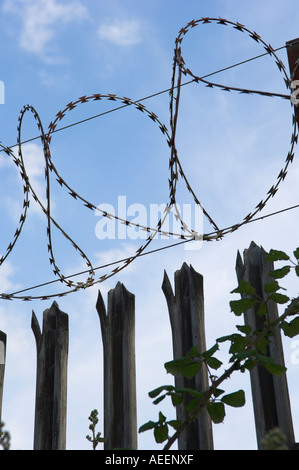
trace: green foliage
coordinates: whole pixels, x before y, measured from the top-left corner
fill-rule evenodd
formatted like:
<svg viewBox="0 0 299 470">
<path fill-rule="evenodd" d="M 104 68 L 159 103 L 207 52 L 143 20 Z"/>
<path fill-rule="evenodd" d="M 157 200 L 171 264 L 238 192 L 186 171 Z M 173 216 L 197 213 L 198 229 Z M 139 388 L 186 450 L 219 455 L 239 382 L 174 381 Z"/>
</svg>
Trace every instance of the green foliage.
<svg viewBox="0 0 299 470">
<path fill-rule="evenodd" d="M 285 335 L 291 338 L 298 335 L 299 333 L 299 317 L 296 317 L 296 318 L 289 322 L 283 320 L 280 325 Z"/>
<path fill-rule="evenodd" d="M 101 437 L 101 433 L 99 431 L 96 435 L 95 429 L 98 422 L 98 412 L 95 408 L 91 413 L 88 419 L 92 422 L 89 426 L 89 428 L 92 432 L 92 437 L 88 435 L 85 438 L 91 442 L 93 446 L 93 450 L 95 450 L 99 443 L 101 443 L 105 441 L 105 439 Z"/>
<path fill-rule="evenodd" d="M 267 257 L 267 260 L 273 262 L 283 260 L 289 260 L 290 258 L 285 252 L 278 250 L 271 249 Z"/>
<path fill-rule="evenodd" d="M 157 422 L 150 421 L 139 428 L 139 433 L 149 430 L 153 429 L 154 431 L 154 436 L 157 443 L 161 443 L 167 440 L 168 439 L 169 431 L 169 426 L 170 426 L 176 430 L 177 429 L 178 429 L 181 423 L 177 420 L 174 420 L 166 421 L 166 417 L 161 413 L 163 412 L 159 412 L 159 418 Z"/>
<path fill-rule="evenodd" d="M 290 272 L 291 268 L 290 266 L 284 266 L 283 268 L 277 269 L 270 272 L 271 277 L 275 278 L 276 279 L 280 279 L 286 276 Z"/>
<path fill-rule="evenodd" d="M 279 428 L 274 428 L 266 435 L 262 441 L 262 444 L 265 450 L 289 450 L 287 445 L 287 441 L 286 438 Z"/>
<path fill-rule="evenodd" d="M 0 448 L 1 446 L 3 450 L 9 450 L 10 448 L 10 435 L 8 431 L 3 431 L 4 426 L 4 422 L 0 422 Z"/>
<path fill-rule="evenodd" d="M 241 294 L 242 298 L 230 301 L 230 307 L 233 314 L 238 317 L 253 308 L 260 319 L 261 327 L 255 331 L 248 325 L 236 325 L 236 332 L 217 339 L 215 345 L 201 354 L 195 346 L 182 358 L 170 361 L 164 364 L 166 372 L 174 376 L 181 375 L 188 379 L 195 377 L 202 367 L 206 367 L 210 378 L 210 384 L 208 390 L 195 390 L 191 388 L 178 388 L 172 385 L 164 385 L 149 392 L 149 397 L 153 399 L 153 403 L 156 405 L 169 396 L 173 406 L 184 405 L 186 420 L 181 423 L 175 420 L 168 421 L 160 411 L 158 422 L 150 421 L 139 428 L 139 433 L 154 429 L 154 435 L 157 443 L 167 442 L 164 449 L 168 449 L 192 420 L 197 418 L 205 407 L 212 421 L 217 424 L 223 422 L 226 414 L 226 406 L 241 407 L 246 403 L 245 394 L 243 390 L 224 395 L 224 391 L 219 386 L 237 371 L 243 372 L 250 371 L 257 366 L 263 367 L 274 376 L 279 377 L 286 372 L 286 368 L 269 356 L 269 346 L 272 340 L 273 329 L 278 326 L 285 336 L 292 338 L 299 334 L 299 297 L 292 299 L 279 291 L 283 289 L 279 284 L 279 279 L 283 279 L 294 268 L 296 274 L 299 278 L 299 247 L 293 253 L 297 261 L 293 261 L 285 252 L 278 250 L 270 250 L 267 262 L 288 261 L 288 264 L 270 272 L 270 279 L 264 286 L 264 295 L 261 299 L 249 282 L 241 280 L 238 286 L 230 293 Z M 229 342 L 229 368 L 221 372 L 222 363 L 215 355 L 219 350 L 219 345 Z M 268 305 L 270 301 L 285 306 L 285 311 L 275 321 L 271 321 L 268 314 Z M 284 442 L 276 431 L 265 439 L 265 448 L 271 448 L 272 444 L 279 448 L 284 446 Z M 169 437 L 169 426 L 175 429 L 173 436 Z M 216 371 L 220 372 L 218 376 L 214 375 Z"/>
<path fill-rule="evenodd" d="M 175 376 L 180 374 L 189 379 L 193 378 L 198 372 L 201 368 L 204 362 L 209 365 L 213 369 L 217 369 L 223 364 L 212 355 L 219 349 L 217 344 L 209 350 L 203 353 L 199 353 L 195 346 L 189 351 L 185 357 L 165 363 L 165 367 L 167 372 Z"/>
<path fill-rule="evenodd" d="M 207 404 L 207 410 L 212 421 L 216 424 L 222 423 L 225 417 L 225 407 L 223 403 L 221 402 L 213 402 Z"/>
<path fill-rule="evenodd" d="M 202 363 L 200 360 L 200 355 L 195 347 L 190 350 L 186 356 L 180 359 L 171 361 L 165 364 L 165 369 L 166 367 L 167 372 L 175 376 L 181 374 L 188 378 L 192 378 L 201 369 Z"/>
<path fill-rule="evenodd" d="M 209 414 L 212 421 L 216 424 L 223 422 L 226 414 L 225 411 L 225 404 L 234 407 L 241 407 L 245 405 L 245 394 L 243 390 L 238 391 L 230 394 L 225 395 L 218 401 L 213 401 L 207 405 L 207 410 Z"/>
</svg>

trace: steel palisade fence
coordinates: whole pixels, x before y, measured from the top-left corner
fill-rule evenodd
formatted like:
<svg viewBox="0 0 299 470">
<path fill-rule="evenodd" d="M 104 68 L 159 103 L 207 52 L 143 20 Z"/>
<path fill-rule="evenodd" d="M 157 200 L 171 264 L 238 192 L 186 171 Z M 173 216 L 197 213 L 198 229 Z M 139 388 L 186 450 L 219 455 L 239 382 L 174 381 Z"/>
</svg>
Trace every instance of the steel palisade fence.
<svg viewBox="0 0 299 470">
<path fill-rule="evenodd" d="M 201 83 L 208 87 L 250 95 L 255 94 L 266 97 L 278 96 L 289 100 L 293 82 L 299 79 L 299 39 L 287 42 L 290 75 L 270 44 L 265 43 L 259 35 L 239 23 L 220 18 L 202 18 L 190 22 L 180 31 L 175 43 L 174 58 L 170 94 L 170 131 L 156 115 L 139 102 L 112 94 L 93 94 L 69 103 L 58 113 L 45 132 L 37 111 L 30 105 L 24 106 L 20 114 L 17 130 L 18 152 L 17 157 L 11 148 L 0 144 L 1 149 L 11 158 L 18 168 L 23 183 L 24 199 L 18 225 L 12 238 L 0 260 L 0 266 L 5 262 L 19 238 L 27 216 L 30 194 L 37 201 L 47 220 L 47 229 L 49 260 L 55 275 L 66 287 L 67 291 L 50 295 L 29 296 L 0 293 L 1 300 L 48 300 L 61 297 L 104 281 L 118 273 L 141 255 L 157 233 L 163 231 L 163 223 L 172 207 L 176 207 L 176 190 L 179 179 L 182 179 L 197 205 L 200 201 L 190 185 L 181 165 L 176 146 L 176 135 L 182 77 L 187 75 L 192 82 Z M 92 211 L 98 210 L 97 206 L 80 195 L 60 176 L 51 158 L 50 143 L 60 121 L 75 108 L 89 102 L 104 100 L 120 102 L 122 107 L 131 106 L 150 118 L 163 134 L 170 148 L 169 165 L 169 199 L 166 212 L 155 227 L 138 227 L 148 233 L 148 237 L 136 253 L 106 274 L 97 279 L 94 267 L 88 257 L 63 229 L 51 215 L 50 192 L 50 173 L 54 174 L 60 186 L 64 187 L 70 196 Z M 109 435 L 106 447 L 137 447 L 136 390 L 134 330 L 134 295 L 128 292 L 121 283 L 109 293 L 107 310 L 99 292 L 97 310 L 100 318 L 104 351 L 104 428 L 104 434 Z M 190 30 L 211 23 L 218 24 L 222 27 L 231 27 L 258 43 L 274 61 L 290 94 L 283 95 L 257 90 L 237 88 L 209 81 L 194 74 L 185 64 L 182 52 L 183 39 Z M 39 327 L 36 317 L 32 315 L 32 326 L 37 348 L 37 372 L 34 449 L 66 449 L 67 360 L 68 356 L 68 315 L 60 311 L 56 300 L 50 308 L 44 311 L 43 332 Z M 173 338 L 174 359 L 184 355 L 191 346 L 196 346 L 200 352 L 205 348 L 204 294 L 202 276 L 185 264 L 175 275 L 175 287 L 174 292 L 166 272 L 163 281 L 163 290 L 167 301 Z M 280 426 L 292 448 L 295 443 L 286 377 L 280 380 L 266 378 L 258 372 L 251 374 L 252 392 L 256 422 L 258 449 L 263 435 L 275 425 Z M 43 147 L 45 161 L 46 205 L 39 199 L 26 172 L 22 151 L 22 124 L 27 113 L 32 113 L 36 121 Z M 253 220 L 275 194 L 285 177 L 294 158 L 294 152 L 298 139 L 298 106 L 294 104 L 290 148 L 276 181 L 266 195 L 242 221 L 229 227 L 219 228 L 213 218 L 204 209 L 204 213 L 212 227 L 212 231 L 203 235 L 203 241 L 219 240 Z M 53 224 L 81 255 L 87 267 L 88 276 L 85 282 L 76 283 L 62 273 L 55 258 L 51 236 Z M 178 439 L 179 449 L 212 449 L 214 445 L 210 418 L 204 412 Z M 238 254 L 237 263 L 237 277 L 251 279 L 253 273 L 263 285 L 266 270 L 271 268 L 264 263 L 264 252 L 253 243 L 244 255 L 244 262 Z M 0 331 L 0 417 L 2 400 L 6 354 L 6 334 Z M 207 386 L 208 378 L 204 372 L 190 384 L 177 380 L 178 386 L 192 386 L 199 390 Z M 269 351 L 280 364 L 284 364 L 281 340 L 278 334 L 273 340 L 277 346 L 275 351 Z M 197 234 L 183 222 L 178 210 L 182 231 L 181 239 L 195 240 Z M 250 312 L 244 321 L 250 324 L 256 320 L 254 312 Z M 117 217 L 102 210 L 102 217 Z M 270 402 L 265 403 L 264 397 L 268 395 L 271 389 Z M 127 225 L 136 225 L 128 220 L 120 220 Z M 179 406 L 177 412 L 180 418 L 182 411 Z"/>
<path fill-rule="evenodd" d="M 96 308 L 100 321 L 103 347 L 104 429 L 104 450 L 123 449 L 138 450 L 136 373 L 135 356 L 135 296 L 127 290 L 119 281 L 115 288 L 109 291 L 107 308 L 99 290 Z M 67 372 L 69 333 L 68 335 L 68 315 L 60 311 L 57 303 L 53 302 L 52 306 L 44 311 L 42 332 L 33 311 L 32 318 L 32 328 L 36 341 L 37 351 L 36 398 L 34 440 L 34 450 L 62 450 L 66 448 Z M 204 277 L 184 262 L 180 270 L 175 271 L 174 290 L 165 271 L 162 286 L 168 308 L 173 347 L 173 359 L 179 359 L 185 356 L 194 345 L 201 354 L 206 351 L 204 299 Z M 286 373 L 279 377 L 273 377 L 264 367 L 257 366 L 250 373 L 257 442 L 257 449 L 262 450 L 264 437 L 273 429 L 278 427 L 286 438 L 289 450 L 296 447 L 294 434 L 290 401 Z M 267 253 L 253 242 L 244 253 L 244 260 L 238 252 L 236 264 L 237 279 L 250 282 L 261 298 L 270 273 L 274 269 L 273 263 L 266 261 Z M 211 420 L 205 408 L 199 415 L 178 437 L 178 450 L 214 450 L 214 443 Z M 198 374 L 190 380 L 179 375 L 175 377 L 175 387 L 204 391 L 209 387 L 209 378 L 206 368 L 201 368 Z M 267 353 L 279 366 L 285 364 L 280 330 L 276 329 Z M 244 315 L 244 322 L 254 330 L 259 328 L 261 319 L 253 306 Z M 5 360 L 0 369 L 0 404 L 2 398 Z M 180 405 L 176 407 L 177 420 L 184 421 L 184 406 Z M 272 321 L 278 317 L 277 305 L 272 303 L 269 314 Z M 6 346 L 6 335 L 0 331 L 0 339 Z"/>
</svg>

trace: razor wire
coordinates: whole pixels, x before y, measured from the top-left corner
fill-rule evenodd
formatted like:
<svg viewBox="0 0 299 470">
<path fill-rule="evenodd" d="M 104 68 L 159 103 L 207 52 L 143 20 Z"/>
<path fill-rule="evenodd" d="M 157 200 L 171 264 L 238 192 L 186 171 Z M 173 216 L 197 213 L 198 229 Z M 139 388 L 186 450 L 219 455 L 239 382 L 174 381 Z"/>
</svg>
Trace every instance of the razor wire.
<svg viewBox="0 0 299 470">
<path fill-rule="evenodd" d="M 179 242 L 147 251 L 142 253 L 138 256 L 139 258 L 145 256 L 166 250 L 171 248 L 180 246 L 189 242 L 194 241 L 191 239 L 185 239 Z M 294 209 L 299 208 L 299 204 L 292 206 L 261 216 L 251 219 L 247 224 L 263 220 L 274 216 Z M 60 281 L 59 279 L 54 279 L 54 280 L 43 282 L 39 284 L 28 287 L 15 292 L 11 295 L 14 295 L 50 285 L 56 283 Z M 125 258 L 117 260 L 95 267 L 94 271 L 102 269 L 124 262 L 128 258 Z M 90 272 L 87 270 L 82 271 L 74 273 L 65 277 L 67 278 L 71 278 Z"/>
<path fill-rule="evenodd" d="M 224 26 L 230 26 L 242 33 L 246 33 L 256 42 L 262 45 L 268 55 L 274 59 L 279 71 L 282 75 L 287 89 L 291 91 L 291 81 L 287 74 L 285 66 L 278 57 L 270 44 L 265 43 L 257 33 L 248 29 L 242 24 L 221 18 L 205 18 L 193 20 L 180 30 L 175 42 L 174 57 L 170 93 L 170 132 L 154 113 L 150 111 L 139 101 L 134 101 L 126 97 L 122 97 L 112 94 L 93 94 L 89 96 L 83 96 L 76 100 L 67 104 L 64 109 L 58 112 L 45 133 L 40 117 L 34 107 L 29 105 L 24 106 L 18 119 L 17 134 L 18 156 L 16 156 L 10 147 L 6 147 L 0 143 L 1 148 L 13 161 L 18 168 L 23 184 L 24 200 L 18 226 L 4 254 L 0 259 L 0 267 L 12 251 L 20 235 L 28 213 L 30 194 L 39 205 L 47 220 L 47 230 L 49 261 L 58 280 L 68 288 L 66 291 L 49 295 L 25 296 L 4 293 L 0 294 L 0 298 L 7 300 L 20 299 L 24 301 L 35 300 L 45 300 L 55 297 L 61 297 L 104 281 L 118 273 L 125 268 L 141 255 L 158 233 L 169 236 L 174 235 L 186 241 L 201 239 L 205 241 L 221 240 L 224 236 L 237 230 L 242 226 L 250 222 L 266 205 L 270 198 L 274 197 L 280 184 L 286 177 L 289 167 L 294 158 L 294 150 L 298 140 L 296 115 L 294 110 L 292 121 L 292 131 L 290 148 L 283 167 L 278 174 L 276 183 L 272 185 L 266 195 L 241 222 L 225 228 L 220 228 L 203 207 L 191 186 L 181 164 L 176 146 L 176 134 L 183 75 L 190 77 L 192 82 L 201 83 L 210 88 L 217 88 L 223 91 L 232 91 L 250 95 L 254 94 L 262 96 L 290 98 L 290 96 L 256 90 L 239 88 L 209 81 L 205 78 L 198 76 L 186 67 L 182 52 L 183 37 L 192 29 L 201 25 L 214 23 Z M 169 162 L 169 200 L 163 214 L 155 227 L 138 224 L 103 210 L 82 196 L 75 190 L 61 177 L 52 160 L 50 146 L 53 135 L 57 130 L 58 123 L 62 121 L 66 114 L 85 103 L 102 100 L 121 102 L 123 106 L 131 106 L 150 118 L 162 133 L 170 149 Z M 65 188 L 70 196 L 92 211 L 100 211 L 102 216 L 108 218 L 114 218 L 127 226 L 134 226 L 149 234 L 145 241 L 132 256 L 119 261 L 120 264 L 109 272 L 95 279 L 95 269 L 87 256 L 79 246 L 63 229 L 51 215 L 50 178 L 51 173 L 55 174 L 57 181 L 61 187 Z M 39 137 L 42 143 L 45 162 L 46 204 L 42 203 L 35 191 L 28 176 L 23 158 L 21 133 L 23 120 L 27 112 L 33 115 L 40 133 Z M 52 224 L 57 228 L 79 254 L 88 268 L 85 272 L 89 275 L 85 282 L 75 282 L 61 272 L 56 260 L 52 240 Z M 179 178 L 183 180 L 196 205 L 200 206 L 212 227 L 213 231 L 202 235 L 189 228 L 182 218 L 176 202 L 176 191 Z M 175 217 L 180 221 L 182 233 L 176 234 L 163 230 L 163 225 L 171 210 L 175 210 Z"/>
</svg>

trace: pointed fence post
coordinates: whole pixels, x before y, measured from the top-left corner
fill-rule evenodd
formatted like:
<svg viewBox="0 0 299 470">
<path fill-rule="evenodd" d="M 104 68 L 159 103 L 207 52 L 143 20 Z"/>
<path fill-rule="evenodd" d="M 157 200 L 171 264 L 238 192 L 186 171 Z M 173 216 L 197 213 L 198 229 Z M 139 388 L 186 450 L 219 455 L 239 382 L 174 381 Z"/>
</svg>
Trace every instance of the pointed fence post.
<svg viewBox="0 0 299 470">
<path fill-rule="evenodd" d="M 184 263 L 181 269 L 175 272 L 175 294 L 168 277 L 165 271 L 162 287 L 168 306 L 169 313 L 172 332 L 173 346 L 173 353 L 174 359 L 179 359 L 186 355 L 193 346 L 196 346 L 199 352 L 205 352 L 206 350 L 204 307 L 203 280 L 203 276 L 195 271 L 192 267 Z M 206 408 L 200 414 L 198 418 L 191 423 L 180 436 L 178 440 L 178 446 L 179 450 L 213 450 L 213 443 L 212 424 Z M 202 367 L 197 375 L 192 379 L 187 379 L 181 376 L 175 376 L 175 386 L 192 388 L 201 391 L 206 390 L 209 386 L 208 374 L 206 368 Z M 177 420 L 185 421 L 184 409 L 184 405 L 177 406 Z"/>
<path fill-rule="evenodd" d="M 0 331 L 0 421 L 1 423 L 2 409 L 2 401 L 3 397 L 4 381 L 5 366 L 6 354 L 6 344 L 7 338 L 6 334 L 2 331 Z"/>
<path fill-rule="evenodd" d="M 43 328 L 42 332 L 34 312 L 32 312 L 32 320 L 31 325 L 36 341 L 37 355 L 36 396 L 35 411 L 34 450 L 65 450 L 66 446 L 66 421 L 67 399 L 67 372 L 68 350 L 69 331 L 68 324 L 68 315 L 60 310 L 57 303 L 54 301 L 51 307 L 43 312 Z"/>
<path fill-rule="evenodd" d="M 286 436 L 289 448 L 294 448 L 295 441 L 292 418 L 286 373 L 280 377 L 275 377 L 271 374 L 262 366 L 257 366 L 250 373 L 255 422 L 258 448 L 262 449 L 261 441 L 270 430 L 278 426 L 282 433 Z M 248 282 L 255 288 L 257 293 L 261 298 L 265 299 L 264 287 L 266 283 L 271 282 L 269 275 L 270 271 L 274 270 L 274 264 L 266 260 L 267 254 L 265 250 L 252 242 L 249 248 L 243 251 L 244 261 L 238 251 L 236 266 L 236 270 L 238 281 L 243 279 Z M 275 326 L 273 337 L 268 349 L 268 355 L 272 357 L 276 363 L 285 366 L 280 329 Z M 256 308 L 253 307 L 244 314 L 244 318 L 245 324 L 251 326 L 252 330 L 256 330 L 263 327 L 263 319 L 257 315 Z M 277 304 L 273 302 L 268 302 L 268 313 L 271 321 L 278 318 L 278 311 Z"/>
<path fill-rule="evenodd" d="M 99 290 L 96 307 L 100 320 L 103 344 L 104 380 L 104 436 L 106 440 L 104 444 L 104 450 L 121 449 L 137 449 L 137 422 L 136 389 L 135 348 L 135 296 L 127 290 L 119 281 L 115 288 L 108 291 L 108 307 L 106 311 L 102 296 Z"/>
<path fill-rule="evenodd" d="M 299 102 L 298 104 L 299 96 L 298 88 L 299 86 L 299 38 L 296 39 L 286 42 L 286 46 L 290 72 L 291 76 L 291 83 L 293 91 L 292 96 L 291 94 L 291 99 L 295 106 L 295 116 L 297 124 L 299 130 Z"/>
</svg>

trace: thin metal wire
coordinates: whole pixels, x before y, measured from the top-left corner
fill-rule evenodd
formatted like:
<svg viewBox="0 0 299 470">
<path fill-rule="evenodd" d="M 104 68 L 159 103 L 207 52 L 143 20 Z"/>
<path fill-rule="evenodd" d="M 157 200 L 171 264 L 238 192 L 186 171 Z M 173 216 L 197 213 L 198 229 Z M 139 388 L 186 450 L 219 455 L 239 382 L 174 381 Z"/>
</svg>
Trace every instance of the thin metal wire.
<svg viewBox="0 0 299 470">
<path fill-rule="evenodd" d="M 139 257 L 143 257 L 152 254 L 182 245 L 193 241 L 192 239 L 185 239 L 185 240 L 169 245 L 148 251 L 140 254 Z M 299 204 L 291 206 L 281 210 L 276 211 L 272 213 L 249 220 L 247 224 L 255 222 L 266 219 L 285 212 L 299 208 Z M 20 290 L 15 292 L 9 295 L 13 296 L 25 292 L 50 285 L 56 283 L 60 281 L 59 279 L 54 279 L 56 280 L 49 281 Z M 94 270 L 95 271 L 102 269 L 124 262 L 128 260 L 128 256 L 127 258 L 119 259 L 119 260 L 104 264 L 100 266 L 95 267 Z M 89 273 L 88 269 L 80 272 L 74 273 L 65 277 L 66 279 L 74 277 L 85 274 Z"/>
<path fill-rule="evenodd" d="M 120 110 L 128 106 L 129 105 L 122 105 L 107 111 L 93 115 L 65 126 L 55 129 L 54 133 L 62 131 L 100 117 L 102 117 L 113 112 Z M 199 78 L 204 79 L 231 69 L 245 64 L 258 59 L 270 55 L 266 52 L 250 58 L 249 58 L 239 62 L 202 76 Z M 142 102 L 153 98 L 162 94 L 169 93 L 173 88 L 168 88 L 157 92 L 153 93 L 135 101 L 138 102 Z M 278 97 L 283 99 L 290 100 L 290 94 L 270 93 L 268 92 L 262 96 L 273 97 Z M 22 141 L 21 144 L 25 144 L 39 139 L 41 136 L 39 135 L 32 138 Z M 194 83 L 197 80 L 193 79 L 188 81 L 181 84 L 181 87 Z M 272 49 L 276 52 L 288 47 L 288 45 L 284 45 L 274 49 Z M 11 149 L 18 146 L 18 143 L 7 147 Z M 0 149 L 0 153 L 4 151 L 4 149 Z M 297 45 L 297 42 L 292 43 Z"/>
<path fill-rule="evenodd" d="M 263 96 L 278 96 L 290 99 L 288 95 L 273 94 L 268 92 L 238 88 L 207 81 L 206 78 L 195 76 L 185 65 L 181 49 L 183 38 L 189 30 L 200 25 L 214 22 L 226 26 L 231 26 L 241 32 L 246 32 L 251 38 L 264 47 L 267 52 L 257 57 L 261 57 L 267 54 L 274 58 L 278 69 L 283 75 L 286 86 L 290 90 L 290 80 L 282 63 L 271 46 L 265 43 L 257 33 L 251 31 L 241 24 L 220 18 L 203 18 L 189 22 L 186 27 L 181 29 L 176 39 L 172 79 L 170 91 L 170 132 L 154 113 L 150 112 L 140 101 L 134 101 L 125 97 L 119 97 L 113 94 L 96 94 L 81 97 L 76 101 L 68 103 L 64 109 L 58 112 L 53 122 L 49 124 L 47 133 L 45 133 L 39 116 L 35 109 L 29 105 L 24 106 L 19 117 L 18 130 L 18 158 L 11 149 L 0 144 L 2 150 L 8 154 L 19 169 L 24 185 L 24 196 L 23 207 L 18 226 L 12 239 L 7 248 L 6 253 L 0 260 L 0 267 L 11 252 L 21 232 L 26 218 L 29 205 L 30 192 L 47 218 L 47 229 L 49 260 L 59 281 L 68 287 L 67 291 L 50 295 L 30 296 L 16 295 L 34 287 L 12 294 L 0 294 L 0 298 L 9 300 L 20 299 L 25 301 L 38 299 L 45 300 L 54 297 L 61 297 L 104 281 L 118 273 L 140 256 L 145 255 L 144 251 L 158 233 L 171 233 L 163 231 L 163 224 L 172 209 L 176 211 L 176 217 L 181 223 L 182 234 L 180 236 L 184 241 L 179 244 L 196 239 L 199 235 L 194 230 L 190 229 L 182 219 L 176 203 L 176 194 L 177 182 L 181 176 L 196 205 L 202 206 L 199 200 L 190 185 L 181 165 L 176 147 L 176 133 L 181 87 L 192 82 L 202 83 L 211 88 L 217 87 L 224 91 L 237 91 L 241 93 L 252 94 Z M 78 194 L 59 174 L 51 158 L 50 145 L 54 133 L 80 123 L 122 108 L 127 106 L 131 106 L 150 118 L 158 127 L 165 138 L 170 149 L 169 166 L 170 170 L 169 185 L 169 200 L 164 213 L 155 228 L 140 225 L 118 217 L 102 210 Z M 100 210 L 103 217 L 114 218 L 128 226 L 136 226 L 149 233 L 148 238 L 132 256 L 104 266 L 109 267 L 118 264 L 113 270 L 95 279 L 95 269 L 87 256 L 68 234 L 63 230 L 51 215 L 50 194 L 50 172 L 55 173 L 58 183 L 67 190 L 70 195 L 92 211 Z M 37 123 L 43 148 L 45 163 L 46 193 L 46 206 L 41 202 L 32 186 L 26 171 L 22 153 L 22 143 L 21 132 L 23 120 L 27 112 L 32 113 Z M 89 269 L 83 272 L 89 274 L 85 282 L 73 282 L 70 278 L 75 276 L 63 276 L 55 258 L 52 241 L 52 224 L 58 229 L 80 255 Z M 225 228 L 220 229 L 209 214 L 203 208 L 203 212 L 215 231 L 203 234 L 202 239 L 206 241 L 220 240 L 227 234 L 233 232 L 249 222 L 260 219 L 254 219 L 255 215 L 263 209 L 270 198 L 276 194 L 279 185 L 285 178 L 288 168 L 294 157 L 294 147 L 298 140 L 295 115 L 294 113 L 291 145 L 285 163 L 277 178 L 277 182 L 271 187 L 266 196 L 242 222 Z M 59 122 L 76 107 L 91 101 L 100 101 L 104 99 L 117 102 L 121 101 L 121 106 L 62 128 L 57 127 Z M 191 81 L 182 85 L 182 75 L 191 77 Z M 253 58 L 242 62 L 245 63 L 255 58 Z"/>
<path fill-rule="evenodd" d="M 283 75 L 284 81 L 287 88 L 291 89 L 291 82 L 289 78 L 284 65 L 278 57 L 270 44 L 265 43 L 259 35 L 255 31 L 253 32 L 240 23 L 233 22 L 222 18 L 211 18 L 208 17 L 190 21 L 185 27 L 181 29 L 175 43 L 174 59 L 172 81 L 172 87 L 170 103 L 170 118 L 172 142 L 172 158 L 176 160 L 180 169 L 180 174 L 184 181 L 196 204 L 199 204 L 197 197 L 191 187 L 185 174 L 180 165 L 175 144 L 178 114 L 179 110 L 180 96 L 182 79 L 183 75 L 188 76 L 198 83 L 202 83 L 211 88 L 218 88 L 224 91 L 236 91 L 240 93 L 250 94 L 254 94 L 262 96 L 271 96 L 271 93 L 248 89 L 239 88 L 208 81 L 194 74 L 190 69 L 186 67 L 182 52 L 182 45 L 184 37 L 190 30 L 203 24 L 216 23 L 225 26 L 231 26 L 242 33 L 247 33 L 253 40 L 262 45 L 268 55 L 274 59 L 279 70 Z M 294 157 L 294 149 L 295 145 L 298 141 L 297 126 L 295 111 L 293 111 L 293 127 L 290 148 L 286 158 L 284 167 L 279 172 L 276 183 L 268 191 L 266 197 L 257 204 L 252 212 L 245 216 L 242 222 L 238 223 L 227 229 L 218 230 L 214 221 L 210 220 L 215 229 L 214 232 L 205 235 L 206 240 L 219 239 L 228 233 L 235 231 L 252 218 L 265 207 L 270 198 L 275 195 L 281 182 L 285 179 L 289 166 L 292 162 Z"/>
</svg>

